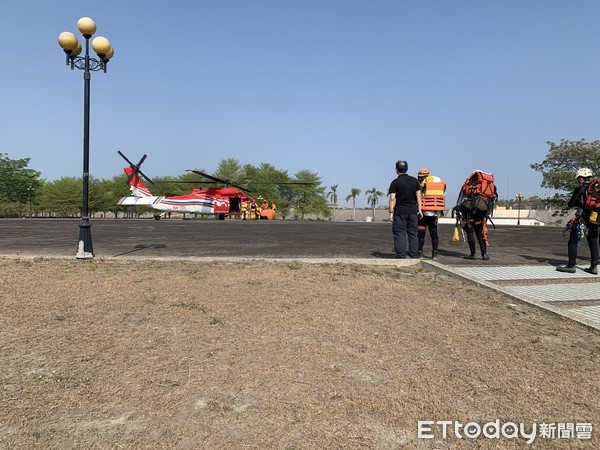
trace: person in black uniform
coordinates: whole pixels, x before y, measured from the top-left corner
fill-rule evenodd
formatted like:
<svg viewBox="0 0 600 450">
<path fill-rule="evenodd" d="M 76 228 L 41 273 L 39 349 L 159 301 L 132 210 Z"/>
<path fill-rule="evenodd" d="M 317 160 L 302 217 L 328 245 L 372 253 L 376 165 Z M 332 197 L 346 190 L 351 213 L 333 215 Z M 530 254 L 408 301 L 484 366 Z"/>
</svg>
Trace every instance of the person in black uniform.
<svg viewBox="0 0 600 450">
<path fill-rule="evenodd" d="M 597 267 L 599 260 L 599 231 L 597 221 L 590 222 L 590 211 L 585 209 L 585 200 L 586 192 L 592 176 L 592 171 L 588 168 L 580 168 L 576 174 L 578 185 L 574 190 L 568 202 L 568 207 L 573 208 L 577 208 L 575 216 L 569 223 L 570 231 L 568 245 L 568 261 L 566 266 L 560 266 L 555 269 L 558 271 L 568 273 L 575 273 L 576 269 L 577 251 L 580 232 L 580 228 L 583 224 L 587 229 L 587 235 L 586 235 L 591 257 L 591 264 L 589 268 L 584 269 L 584 271 L 597 276 Z"/>
<path fill-rule="evenodd" d="M 406 161 L 397 161 L 396 166 L 397 178 L 391 182 L 388 193 L 389 197 L 389 219 L 394 222 L 392 228 L 394 239 L 394 248 L 398 258 L 418 258 L 418 247 L 417 226 L 419 218 L 422 217 L 421 204 L 421 187 L 419 181 L 415 178 L 407 174 L 408 169 L 408 165 Z"/>
<path fill-rule="evenodd" d="M 474 212 L 470 212 L 469 216 L 464 216 L 463 225 L 463 229 L 465 230 L 470 251 L 470 254 L 463 258 L 474 260 L 476 259 L 476 244 L 478 242 L 481 253 L 482 260 L 489 260 L 490 258 L 487 251 L 486 224 L 487 217 L 485 213 L 478 211 Z"/>
</svg>

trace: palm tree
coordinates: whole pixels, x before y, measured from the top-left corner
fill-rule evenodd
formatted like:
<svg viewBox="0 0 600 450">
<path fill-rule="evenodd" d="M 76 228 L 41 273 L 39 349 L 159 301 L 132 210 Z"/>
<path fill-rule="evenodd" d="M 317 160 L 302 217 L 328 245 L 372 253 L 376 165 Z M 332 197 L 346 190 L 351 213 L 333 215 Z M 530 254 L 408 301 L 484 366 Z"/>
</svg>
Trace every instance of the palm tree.
<svg viewBox="0 0 600 450">
<path fill-rule="evenodd" d="M 375 217 L 375 209 L 376 205 L 378 202 L 379 197 L 383 196 L 384 194 L 376 189 L 374 186 L 372 189 L 368 190 L 365 192 L 368 196 L 367 202 L 371 205 L 373 213 L 373 220 Z"/>
<path fill-rule="evenodd" d="M 333 215 L 333 219 L 335 222 L 335 210 L 337 206 L 338 197 L 337 194 L 337 190 L 338 184 L 331 186 L 331 191 L 326 194 L 326 198 L 331 200 L 333 204 L 333 210 L 334 208 Z"/>
<path fill-rule="evenodd" d="M 338 198 L 337 193 L 338 184 L 337 184 L 330 187 L 331 191 L 326 194 L 326 198 L 331 200 L 332 203 L 334 207 L 334 209 L 337 205 Z"/>
<path fill-rule="evenodd" d="M 347 202 L 351 199 L 352 199 L 353 207 L 353 216 L 352 220 L 355 220 L 355 201 L 357 196 L 361 194 L 361 190 L 356 188 L 351 188 L 351 193 L 345 199 L 346 203 Z"/>
</svg>

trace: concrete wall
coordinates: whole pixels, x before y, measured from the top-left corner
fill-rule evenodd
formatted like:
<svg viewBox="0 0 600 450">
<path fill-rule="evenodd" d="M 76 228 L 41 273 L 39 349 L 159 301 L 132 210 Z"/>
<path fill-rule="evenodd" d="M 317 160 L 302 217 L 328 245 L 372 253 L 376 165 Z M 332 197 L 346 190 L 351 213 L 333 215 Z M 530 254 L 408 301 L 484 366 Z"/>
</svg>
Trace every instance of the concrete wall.
<svg viewBox="0 0 600 450">
<path fill-rule="evenodd" d="M 555 210 L 538 210 L 522 209 L 520 212 L 520 225 L 527 225 L 564 226 L 573 215 L 572 213 L 564 215 L 559 211 Z M 389 216 L 387 207 L 384 209 L 376 209 L 374 218 L 372 209 L 357 209 L 355 213 L 355 221 L 360 222 L 366 222 L 368 216 L 372 222 L 387 222 Z M 516 225 L 519 217 L 519 210 L 495 210 L 492 219 L 496 225 Z M 353 221 L 353 213 L 352 209 L 339 209 L 334 211 L 333 221 Z M 451 218 L 451 211 L 446 211 L 445 216 L 441 219 L 441 223 L 453 223 L 454 219 Z M 308 217 L 309 220 L 315 220 L 317 217 Z"/>
</svg>

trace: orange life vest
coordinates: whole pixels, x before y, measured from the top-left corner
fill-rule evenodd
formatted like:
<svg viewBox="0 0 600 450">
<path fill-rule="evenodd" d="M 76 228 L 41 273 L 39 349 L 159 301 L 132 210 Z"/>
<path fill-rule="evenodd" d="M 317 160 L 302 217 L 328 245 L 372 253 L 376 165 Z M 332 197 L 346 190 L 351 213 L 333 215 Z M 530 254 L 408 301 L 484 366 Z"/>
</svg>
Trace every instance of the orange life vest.
<svg viewBox="0 0 600 450">
<path fill-rule="evenodd" d="M 445 199 L 446 183 L 442 181 L 429 181 L 426 178 L 423 183 L 423 187 L 421 193 L 421 205 L 423 211 L 443 211 L 445 208 Z M 430 178 L 434 179 L 434 177 L 427 177 Z"/>
</svg>

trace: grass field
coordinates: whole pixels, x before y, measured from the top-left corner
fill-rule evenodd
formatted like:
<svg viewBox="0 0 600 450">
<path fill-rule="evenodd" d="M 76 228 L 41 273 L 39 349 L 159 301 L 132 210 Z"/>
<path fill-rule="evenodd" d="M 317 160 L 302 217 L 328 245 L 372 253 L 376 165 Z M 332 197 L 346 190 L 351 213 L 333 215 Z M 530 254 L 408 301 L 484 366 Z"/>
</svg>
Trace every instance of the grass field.
<svg viewBox="0 0 600 450">
<path fill-rule="evenodd" d="M 525 438 L 459 439 L 451 432 L 445 440 L 437 428 L 434 439 L 418 439 L 417 421 L 446 420 L 484 424 L 492 421 L 534 423 L 592 423 L 592 440 L 577 438 L 549 439 L 538 436 L 531 448 L 600 448 L 600 336 L 597 332 L 532 307 L 513 303 L 510 298 L 417 266 L 404 268 L 342 264 L 309 264 L 297 262 L 184 262 L 115 260 L 20 259 L 0 258 L 0 448 L 130 448 L 157 449 L 238 448 L 309 449 L 490 448 L 507 449 L 527 447 Z"/>
</svg>

